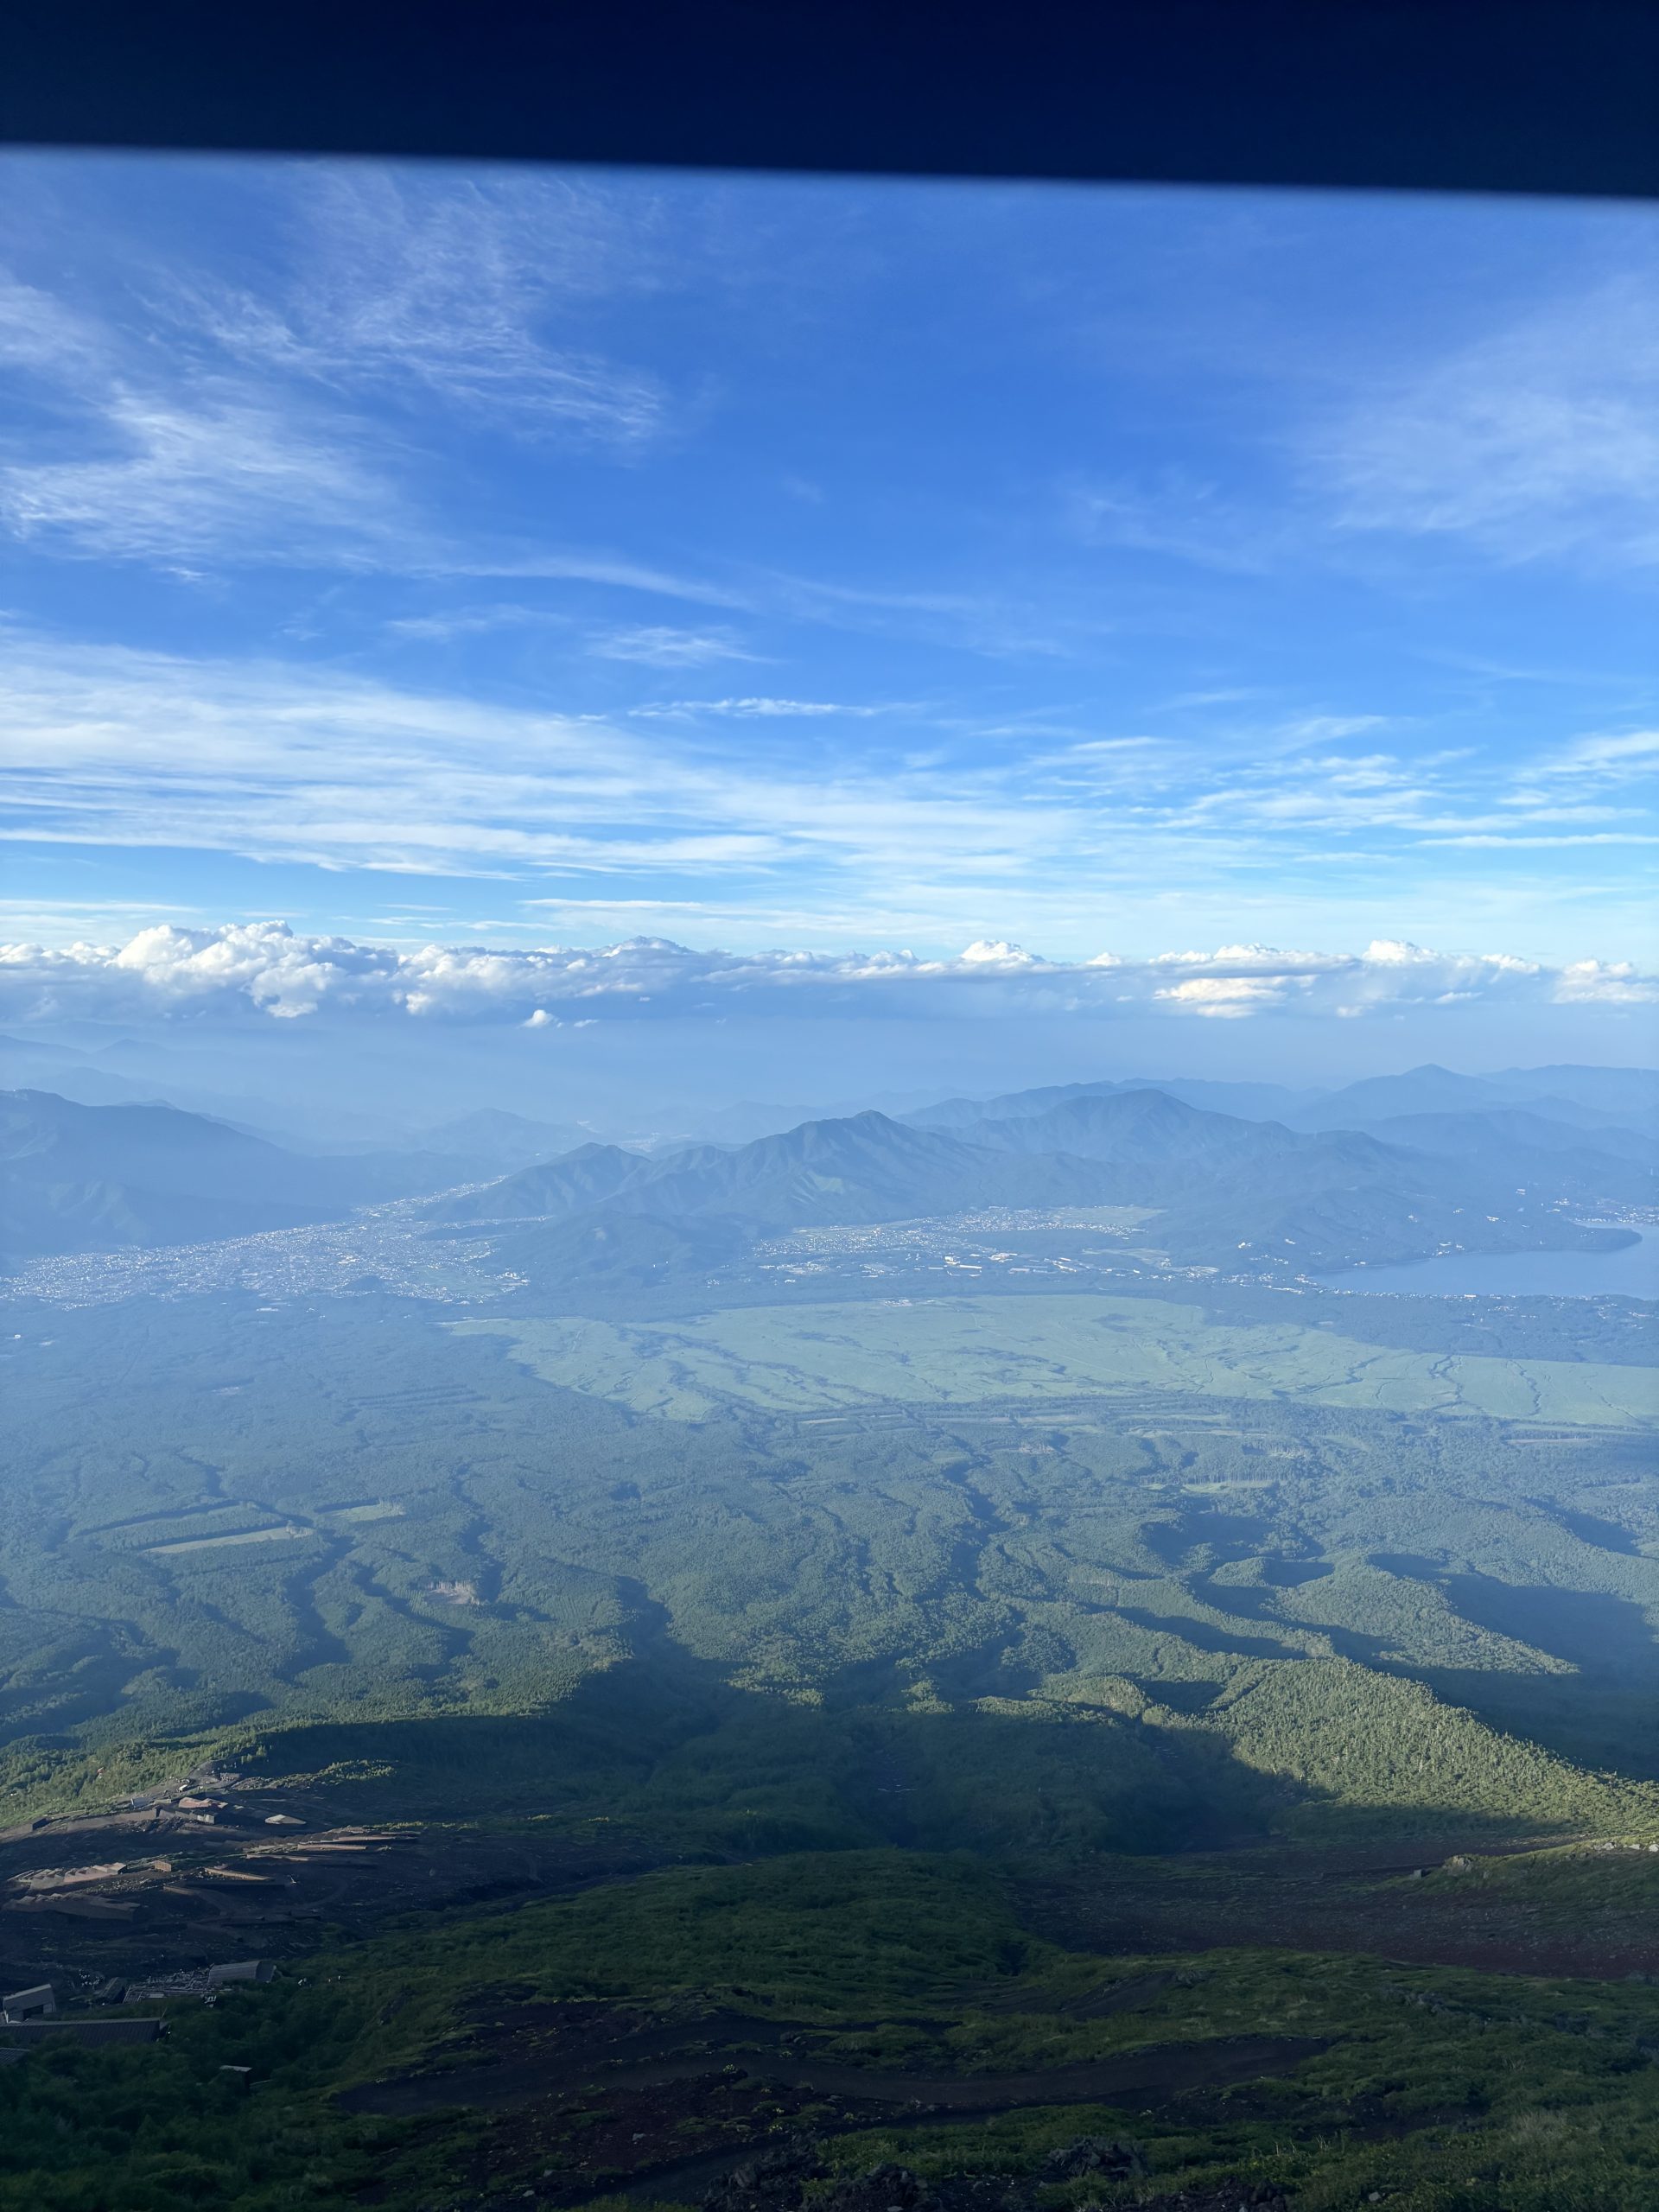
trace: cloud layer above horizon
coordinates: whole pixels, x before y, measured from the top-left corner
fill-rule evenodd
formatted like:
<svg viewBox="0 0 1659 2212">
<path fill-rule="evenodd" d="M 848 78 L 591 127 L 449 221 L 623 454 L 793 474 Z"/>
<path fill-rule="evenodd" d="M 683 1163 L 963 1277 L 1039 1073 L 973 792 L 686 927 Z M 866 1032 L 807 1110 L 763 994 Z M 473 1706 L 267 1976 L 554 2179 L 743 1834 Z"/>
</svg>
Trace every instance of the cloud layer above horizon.
<svg viewBox="0 0 1659 2212">
<path fill-rule="evenodd" d="M 1639 1008 L 1659 1005 L 1659 977 L 1624 963 L 1580 963 L 1556 969 L 1503 955 L 1459 956 L 1381 940 L 1355 957 L 1242 945 L 1133 959 L 1103 952 L 1084 962 L 1052 962 L 1008 944 L 977 942 L 950 958 L 922 959 L 909 952 L 703 951 L 647 937 L 595 948 L 401 947 L 298 934 L 282 923 L 190 930 L 156 925 L 118 946 L 0 944 L 0 1018 L 32 1028 L 62 1022 L 240 1021 L 250 1016 L 350 1024 L 395 1018 L 541 1028 L 620 1020 L 650 1021 L 831 1014 L 838 1017 L 1160 1014 L 1213 1020 L 1291 1016 L 1351 1020 L 1409 1008 L 1473 1007 Z"/>
</svg>

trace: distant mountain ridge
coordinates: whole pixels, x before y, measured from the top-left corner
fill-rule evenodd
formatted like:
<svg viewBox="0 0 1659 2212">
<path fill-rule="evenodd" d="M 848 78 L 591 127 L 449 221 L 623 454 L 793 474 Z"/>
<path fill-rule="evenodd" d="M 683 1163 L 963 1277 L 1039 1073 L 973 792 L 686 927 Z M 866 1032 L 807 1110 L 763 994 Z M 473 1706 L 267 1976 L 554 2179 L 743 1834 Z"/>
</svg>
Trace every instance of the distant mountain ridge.
<svg viewBox="0 0 1659 2212">
<path fill-rule="evenodd" d="M 1557 1067 L 1478 1076 L 1462 1075 L 1431 1064 L 1397 1075 L 1368 1078 L 1324 1095 L 1287 1117 L 1294 1126 L 1303 1128 L 1371 1127 L 1382 1121 L 1423 1114 L 1465 1114 L 1527 1110 L 1571 1126 L 1587 1127 L 1654 1118 L 1659 1112 L 1659 1077 L 1643 1070 Z"/>
<path fill-rule="evenodd" d="M 874 1112 L 812 1123 L 730 1150 L 703 1146 L 651 1158 L 599 1145 L 431 1205 L 434 1221 L 448 1224 L 569 1224 L 602 1206 L 612 1219 L 645 1216 L 662 1224 L 722 1224 L 757 1234 L 1008 1209 L 1131 1205 L 1154 1211 L 1148 1235 L 1177 1258 L 1220 1265 L 1242 1251 L 1270 1252 L 1302 1268 L 1343 1263 L 1352 1256 L 1408 1259 L 1448 1249 L 1559 1248 L 1595 1241 L 1556 1211 L 1555 1154 L 1529 1147 L 1526 1160 L 1544 1164 L 1550 1180 L 1518 1189 L 1510 1159 L 1489 1157 L 1491 1141 L 1456 1151 L 1407 1147 L 1352 1130 L 1309 1132 L 1205 1111 L 1154 1089 L 1080 1086 L 1036 1093 L 1033 1110 L 945 1128 L 916 1126 Z M 1640 1163 L 1610 1156 L 1601 1175 L 1608 1199 L 1643 1186 Z"/>
<path fill-rule="evenodd" d="M 1412 1173 L 1440 1189 L 1442 1173 L 1427 1163 L 1455 1160 L 1477 1188 L 1496 1179 L 1512 1185 L 1516 1176 L 1548 1183 L 1559 1196 L 1623 1204 L 1651 1203 L 1659 1142 L 1636 1131 L 1571 1127 L 1521 1109 L 1416 1115 L 1379 1121 L 1363 1129 L 1296 1130 L 1274 1122 L 1248 1123 L 1210 1115 L 1192 1122 L 1165 1093 L 1141 1090 L 1109 1100 L 1081 1098 L 1027 1118 L 970 1125 L 963 1135 L 1020 1149 L 1061 1150 L 1122 1161 L 1175 1160 L 1218 1171 L 1235 1160 L 1253 1178 L 1276 1178 L 1281 1164 L 1317 1181 L 1376 1181 L 1402 1173 L 1402 1155 L 1425 1155 Z"/>
<path fill-rule="evenodd" d="M 1196 1108 L 1163 1090 L 1137 1088 L 1111 1094 L 1077 1095 L 1038 1111 L 1003 1117 L 991 1116 L 964 1125 L 962 1133 L 973 1141 L 1024 1152 L 1068 1152 L 1081 1157 L 1126 1166 L 1217 1166 L 1302 1144 L 1275 1121 L 1253 1121 Z"/>
<path fill-rule="evenodd" d="M 157 1103 L 82 1104 L 48 1091 L 0 1091 L 0 1255 L 9 1262 L 39 1255 L 195 1243 L 340 1218 L 359 1205 L 431 1191 L 454 1179 L 454 1165 L 416 1154 L 316 1156 L 295 1153 L 226 1122 Z"/>
<path fill-rule="evenodd" d="M 1046 1155 L 1025 1160 L 994 1146 L 964 1144 L 949 1133 L 916 1130 L 872 1111 L 837 1120 L 815 1122 L 730 1149 L 702 1145 L 652 1158 L 599 1145 L 433 1205 L 435 1218 L 458 1223 L 563 1216 L 607 1200 L 666 1220 L 717 1218 L 740 1222 L 758 1234 L 801 1226 L 880 1222 L 994 1205 L 1032 1206 L 1109 1203 L 1088 1163 Z"/>
<path fill-rule="evenodd" d="M 1551 1069 L 1525 1080 L 1571 1090 L 1558 1114 L 1553 1090 L 1528 1105 L 1491 1102 L 1522 1077 L 1484 1079 L 1428 1067 L 1348 1087 L 1284 1117 L 1223 1113 L 1141 1082 L 1043 1086 L 979 1103 L 957 1099 L 900 1119 L 874 1110 L 815 1120 L 738 1145 L 693 1144 L 648 1153 L 594 1140 L 491 1179 L 492 1164 L 575 1130 L 488 1109 L 434 1133 L 455 1152 L 302 1154 L 226 1122 L 155 1103 L 86 1106 L 41 1090 L 0 1094 L 0 1249 L 11 1257 L 200 1241 L 341 1217 L 359 1205 L 423 1196 L 434 1229 L 520 1227 L 531 1247 L 576 1268 L 619 1273 L 702 1249 L 791 1230 L 1010 1211 L 1132 1205 L 1156 1217 L 1149 1236 L 1178 1260 L 1223 1267 L 1262 1254 L 1300 1269 L 1420 1257 L 1446 1249 L 1563 1249 L 1599 1240 L 1574 1225 L 1574 1213 L 1653 1204 L 1659 1137 L 1601 1116 L 1593 1078 L 1613 1077 L 1605 1095 L 1637 1103 L 1659 1083 L 1641 1071 Z M 1260 1109 L 1278 1087 L 1192 1085 L 1207 1096 L 1219 1087 Z M 550 1230 L 581 1221 L 608 1233 L 550 1238 Z"/>
<path fill-rule="evenodd" d="M 1154 1091 L 1206 1110 L 1247 1119 L 1279 1119 L 1316 1101 L 1322 1094 L 1313 1090 L 1297 1090 L 1271 1084 L 1215 1082 L 1201 1079 L 1161 1079 L 1130 1078 L 1043 1086 L 976 1101 L 962 1096 L 906 1113 L 898 1118 L 918 1127 L 963 1128 L 983 1121 L 1028 1117 L 1081 1099 L 1113 1097 L 1135 1092 Z"/>
<path fill-rule="evenodd" d="M 1487 1112 L 1421 1113 L 1385 1119 L 1369 1125 L 1369 1132 L 1383 1141 L 1452 1157 L 1509 1153 L 1537 1154 L 1561 1164 L 1573 1162 L 1593 1173 L 1610 1167 L 1614 1161 L 1624 1161 L 1651 1174 L 1659 1167 L 1659 1135 L 1599 1122 L 1591 1126 L 1567 1122 L 1527 1108 L 1501 1108 Z"/>
<path fill-rule="evenodd" d="M 543 1122 L 499 1108 L 483 1108 L 426 1129 L 421 1136 L 422 1147 L 439 1156 L 464 1160 L 471 1171 L 493 1166 L 505 1173 L 564 1154 L 594 1141 L 593 1131 L 579 1124 Z"/>
<path fill-rule="evenodd" d="M 1114 1096 L 1137 1090 L 1159 1090 L 1189 1105 L 1249 1120 L 1277 1120 L 1295 1129 L 1361 1128 L 1408 1115 L 1529 1109 L 1574 1127 L 1659 1119 L 1659 1071 L 1634 1068 L 1600 1068 L 1566 1065 L 1471 1076 L 1427 1064 L 1403 1073 L 1362 1079 L 1336 1090 L 1293 1089 L 1274 1084 L 1185 1078 L 1108 1079 L 1045 1086 L 978 1099 L 957 1096 L 911 1111 L 899 1117 L 915 1125 L 964 1128 L 979 1121 L 1026 1117 L 1078 1098 Z"/>
<path fill-rule="evenodd" d="M 613 1198 L 650 1165 L 645 1156 L 613 1146 L 592 1141 L 552 1160 L 524 1168 L 512 1175 L 436 1201 L 429 1210 L 435 1218 L 449 1223 L 466 1224 L 560 1217 Z"/>
</svg>

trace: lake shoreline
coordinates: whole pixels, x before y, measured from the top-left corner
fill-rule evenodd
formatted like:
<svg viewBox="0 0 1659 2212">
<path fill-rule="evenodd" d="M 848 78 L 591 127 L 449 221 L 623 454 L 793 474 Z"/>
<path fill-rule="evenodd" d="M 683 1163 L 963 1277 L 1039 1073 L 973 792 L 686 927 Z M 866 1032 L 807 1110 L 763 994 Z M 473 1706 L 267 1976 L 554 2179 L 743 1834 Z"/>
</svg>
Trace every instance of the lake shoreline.
<svg viewBox="0 0 1659 2212">
<path fill-rule="evenodd" d="M 1586 1221 L 1578 1227 L 1623 1232 L 1623 1242 L 1593 1249 L 1447 1254 L 1407 1263 L 1351 1268 L 1316 1277 L 1322 1288 L 1349 1294 L 1439 1297 L 1500 1296 L 1572 1297 L 1623 1296 L 1649 1300 L 1659 1300 L 1659 1229 L 1622 1223 Z"/>
</svg>

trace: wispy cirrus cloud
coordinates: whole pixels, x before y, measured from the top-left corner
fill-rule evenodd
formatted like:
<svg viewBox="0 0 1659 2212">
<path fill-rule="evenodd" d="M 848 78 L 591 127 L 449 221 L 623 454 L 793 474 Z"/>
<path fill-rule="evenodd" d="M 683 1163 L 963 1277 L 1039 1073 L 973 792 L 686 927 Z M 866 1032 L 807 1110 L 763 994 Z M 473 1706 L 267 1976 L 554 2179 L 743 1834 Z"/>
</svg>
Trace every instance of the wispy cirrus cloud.
<svg viewBox="0 0 1659 2212">
<path fill-rule="evenodd" d="M 1185 563 L 1241 575 L 1262 575 L 1271 570 L 1295 544 L 1297 531 L 1289 515 L 1268 516 L 1261 505 L 1186 470 L 1166 470 L 1158 476 L 1066 486 L 1062 494 L 1062 509 L 1071 529 L 1084 544 Z"/>
<path fill-rule="evenodd" d="M 78 313 L 52 291 L 21 281 L 9 272 L 0 271 L 0 364 L 13 369 L 60 375 L 102 365 L 108 347 L 103 333 L 94 321 Z"/>
<path fill-rule="evenodd" d="M 1009 934 L 1058 951 L 1234 940 L 1352 945 L 1383 931 L 1436 944 L 1511 945 L 1557 963 L 1643 942 L 1654 705 L 1641 620 L 1606 579 L 1637 564 L 1656 492 L 1648 400 L 1656 380 L 1637 218 L 1560 219 L 1541 266 L 1506 212 L 1261 204 L 1247 270 L 1206 258 L 1197 315 L 1173 194 L 1091 206 L 1010 194 L 989 226 L 970 194 L 881 186 L 849 205 L 828 188 L 318 163 L 168 164 L 5 156 L 0 178 L 47 177 L 25 219 L 0 223 L 17 280 L 0 293 L 0 361 L 16 403 L 0 433 L 1 559 L 19 626 L 3 672 L 16 768 L 6 833 L 44 884 L 121 851 L 124 883 L 255 917 L 276 906 L 371 940 L 396 878 L 437 909 L 452 933 L 621 935 L 638 926 L 740 944 L 952 945 Z M 1281 987 L 1205 972 L 1166 982 L 1191 1011 Z"/>
<path fill-rule="evenodd" d="M 442 644 L 517 628 L 563 625 L 568 618 L 552 610 L 509 603 L 461 607 L 429 614 L 393 618 L 385 625 L 386 633 L 394 638 Z"/>
<path fill-rule="evenodd" d="M 1306 749 L 1267 724 L 1249 740 L 1229 724 L 1218 742 L 1102 734 L 1033 751 L 990 744 L 966 760 L 946 742 L 950 717 L 893 703 L 863 715 L 826 701 L 687 700 L 669 712 L 603 716 L 402 685 L 339 670 L 68 647 L 16 634 L 10 639 L 0 708 L 11 769 L 3 834 L 16 845 L 232 853 L 268 863 L 512 884 L 527 902 L 552 899 L 577 928 L 618 899 L 719 916 L 751 942 L 770 916 L 816 916 L 804 932 L 847 943 L 878 927 L 897 942 L 958 943 L 996 919 L 1075 949 L 1083 932 L 1128 915 L 1141 943 L 1166 919 L 1261 927 L 1297 921 L 1339 937 L 1383 893 L 1455 938 L 1502 929 L 1506 910 L 1535 928 L 1553 901 L 1529 882 L 1510 908 L 1472 899 L 1434 855 L 1450 842 L 1480 839 L 1523 850 L 1586 837 L 1605 847 L 1594 899 L 1628 917 L 1642 897 L 1611 863 L 1659 829 L 1627 786 L 1616 803 L 1452 751 L 1405 760 L 1376 748 L 1370 716 L 1312 717 L 1356 731 L 1355 750 Z M 1575 894 L 1550 926 L 1573 950 L 1606 948 Z M 815 740 L 806 750 L 791 734 L 803 712 Z"/>
<path fill-rule="evenodd" d="M 1659 559 L 1659 302 L 1651 285 L 1624 277 L 1579 296 L 1558 298 L 1436 360 L 1380 379 L 1309 435 L 1305 450 L 1315 481 L 1336 501 L 1336 519 L 1344 530 L 1465 540 L 1502 564 L 1569 555 L 1600 564 L 1647 565 Z"/>
<path fill-rule="evenodd" d="M 239 546 L 242 558 L 366 564 L 388 552 L 410 524 L 396 491 L 352 442 L 242 396 L 203 393 L 188 408 L 114 388 L 98 402 L 97 451 L 71 458 L 18 459 L 0 467 L 0 521 L 30 545 L 98 557 L 147 561 L 175 569 L 182 561 L 219 558 L 229 543 Z"/>
<path fill-rule="evenodd" d="M 1647 729 L 1629 732 L 1592 734 L 1578 739 L 1554 755 L 1534 764 L 1531 772 L 1535 778 L 1570 778 L 1617 783 L 1630 782 L 1659 775 L 1659 730 Z"/>
<path fill-rule="evenodd" d="M 744 646 L 728 629 L 691 631 L 664 624 L 627 626 L 596 635 L 589 639 L 588 651 L 601 658 L 668 670 L 702 667 L 726 661 L 747 661 L 760 658 Z"/>
<path fill-rule="evenodd" d="M 758 603 L 753 593 L 728 582 L 684 569 L 671 569 L 603 549 L 540 545 L 531 549 L 498 542 L 469 547 L 431 542 L 400 566 L 405 574 L 435 579 L 462 579 L 586 583 L 722 609 L 751 610 Z"/>
<path fill-rule="evenodd" d="M 1279 575 L 1311 564 L 1340 573 L 1362 560 L 1363 541 L 1396 537 L 1433 542 L 1503 568 L 1560 559 L 1602 571 L 1647 568 L 1659 558 L 1659 293 L 1647 271 L 1621 275 L 1529 302 L 1478 334 L 1438 345 L 1402 336 L 1370 362 L 1349 361 L 1329 389 L 1256 439 L 1254 452 L 1206 472 L 1184 461 L 1062 482 L 1057 496 L 1063 521 L 1083 544 L 1245 578 Z"/>
<path fill-rule="evenodd" d="M 0 270 L 0 367 L 18 379 L 13 435 L 0 451 L 0 523 L 38 550 L 120 561 L 370 567 L 395 573 L 512 570 L 511 545 L 460 547 L 417 479 L 423 414 L 467 418 L 512 439 L 583 439 L 615 452 L 635 452 L 664 428 L 669 400 L 660 376 L 607 358 L 561 327 L 574 303 L 652 282 L 648 211 L 635 195 L 625 220 L 598 190 L 568 180 L 472 178 L 340 167 L 296 173 L 289 205 L 291 244 L 256 289 L 237 283 L 207 257 L 153 261 L 44 283 Z M 656 591 L 664 582 L 626 561 L 534 547 L 541 573 L 605 574 L 603 581 Z M 41 258 L 38 228 L 18 213 L 10 243 Z M 65 249 L 59 233 L 47 258 L 60 270 Z"/>
<path fill-rule="evenodd" d="M 701 738 L 407 689 L 338 673 L 268 664 L 187 662 L 163 655 L 16 650 L 0 705 L 16 772 L 10 791 L 11 835 L 55 842 L 175 845 L 339 866 L 445 873 L 821 863 L 835 868 L 888 867 L 923 840 L 947 868 L 1006 870 L 1015 850 L 1064 835 L 1059 812 L 1033 800 L 1013 829 L 995 792 L 969 778 L 904 779 L 854 766 L 826 777 L 814 762 L 757 758 L 746 749 L 711 750 Z"/>
<path fill-rule="evenodd" d="M 594 658 L 642 666 L 671 670 L 697 668 L 730 661 L 759 659 L 726 626 L 694 629 L 658 623 L 624 625 L 588 632 L 582 649 Z M 462 606 L 423 615 L 396 617 L 385 625 L 388 636 L 442 643 L 514 629 L 572 628 L 575 618 L 565 610 L 509 602 Z"/>
<path fill-rule="evenodd" d="M 459 179 L 418 171 L 332 167 L 304 178 L 289 219 L 298 235 L 289 283 L 255 293 L 200 282 L 173 288 L 175 313 L 194 337 L 253 367 L 351 390 L 414 388 L 521 435 L 585 435 L 634 444 L 661 429 L 668 401 L 660 378 L 572 343 L 558 325 L 571 303 L 659 281 L 645 213 L 636 202 L 623 221 L 601 189 L 570 180 L 507 175 Z"/>
<path fill-rule="evenodd" d="M 638 719 L 687 718 L 703 715 L 744 720 L 789 720 L 832 718 L 869 719 L 893 710 L 876 705 L 759 696 L 645 702 L 629 710 Z"/>
</svg>

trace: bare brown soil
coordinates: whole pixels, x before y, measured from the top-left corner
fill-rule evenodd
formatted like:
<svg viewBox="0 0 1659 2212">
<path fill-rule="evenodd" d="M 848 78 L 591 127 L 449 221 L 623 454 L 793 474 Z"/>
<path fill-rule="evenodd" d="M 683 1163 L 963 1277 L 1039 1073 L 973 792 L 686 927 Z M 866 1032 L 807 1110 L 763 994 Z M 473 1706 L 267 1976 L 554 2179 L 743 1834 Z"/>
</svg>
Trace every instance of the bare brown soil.
<svg viewBox="0 0 1659 2212">
<path fill-rule="evenodd" d="M 349 2109 L 403 2114 L 453 2107 L 492 2108 L 542 2096 L 602 2091 L 607 2096 L 652 2092 L 677 2083 L 734 2075 L 807 2096 L 927 2109 L 932 2113 L 999 2111 L 1038 2105 L 1106 2102 L 1250 2078 L 1279 2064 L 1294 2064 L 1325 2045 L 1308 2039 L 1256 2037 L 1173 2045 L 1096 2062 L 1005 2075 L 951 2075 L 880 2072 L 818 2057 L 759 2051 L 736 2043 L 699 2037 L 700 2048 L 677 2055 L 615 2062 L 602 2068 L 565 2074 L 538 2054 L 395 2081 L 346 2092 L 340 2101 Z M 744 2023 L 745 2034 L 778 2032 L 778 2023 Z"/>
<path fill-rule="evenodd" d="M 526 1825 L 495 1828 L 406 1823 L 373 1828 L 339 1825 L 338 1800 L 227 1792 L 207 1818 L 168 1806 L 36 1825 L 0 1835 L 0 1986 L 58 1979 L 73 1989 L 114 1980 L 138 1982 L 249 1955 L 293 1957 L 315 1948 L 325 1929 L 362 1936 L 391 1915 L 562 1893 L 639 1875 L 664 1859 L 660 1850 L 611 1840 L 594 1846 Z M 281 1811 L 294 1826 L 270 1827 L 269 1815 Z"/>
<path fill-rule="evenodd" d="M 1549 1904 L 1495 1893 L 1459 1873 L 1461 1855 L 1493 1853 L 1490 1842 L 1459 1847 L 1441 1838 L 1416 1850 L 1408 1843 L 1357 1851 L 1192 1854 L 1177 1860 L 1101 1859 L 1087 1877 L 1033 1880 L 1021 1889 L 1021 1918 L 1036 1932 L 1072 1948 L 1119 1955 L 1186 1954 L 1241 1944 L 1382 1956 L 1408 1965 L 1440 1965 L 1531 1975 L 1609 1980 L 1659 1972 L 1659 1927 L 1649 1912 L 1614 1903 L 1571 1919 Z"/>
</svg>

